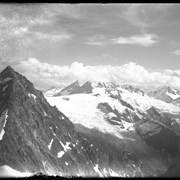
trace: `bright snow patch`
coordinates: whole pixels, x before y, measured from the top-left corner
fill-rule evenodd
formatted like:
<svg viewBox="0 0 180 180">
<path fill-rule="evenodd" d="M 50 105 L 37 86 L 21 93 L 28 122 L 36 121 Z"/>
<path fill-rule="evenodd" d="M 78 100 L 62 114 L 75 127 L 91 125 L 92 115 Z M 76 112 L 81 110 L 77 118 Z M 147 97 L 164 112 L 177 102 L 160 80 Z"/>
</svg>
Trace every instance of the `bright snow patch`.
<svg viewBox="0 0 180 180">
<path fill-rule="evenodd" d="M 10 167 L 6 165 L 2 166 L 0 168 L 0 177 L 28 177 L 34 175 L 32 173 L 26 172 L 20 172 L 16 170 L 15 170 Z"/>
<path fill-rule="evenodd" d="M 111 118 L 115 117 L 116 119 L 117 115 L 111 112 L 109 114 L 108 112 L 108 117 Z"/>
<path fill-rule="evenodd" d="M 68 164 L 69 163 L 65 162 L 66 166 L 68 166 Z"/>
<path fill-rule="evenodd" d="M 99 170 L 99 165 L 97 163 L 93 168 L 99 175 L 101 177 L 105 177 L 103 175 Z"/>
<path fill-rule="evenodd" d="M 46 112 L 44 110 L 44 116 L 47 116 Z"/>
<path fill-rule="evenodd" d="M 49 150 L 51 150 L 51 147 L 54 139 L 52 139 L 49 144 L 48 147 Z"/>
<path fill-rule="evenodd" d="M 36 96 L 33 94 L 28 93 L 28 95 L 29 97 L 34 99 L 36 102 Z"/>
<path fill-rule="evenodd" d="M 108 176 L 108 173 L 106 169 L 104 167 L 103 171 L 106 177 Z"/>
<path fill-rule="evenodd" d="M 66 151 L 72 149 L 69 147 L 70 143 L 71 142 L 66 142 L 66 145 L 65 145 L 60 141 L 59 141 L 62 146 L 63 146 L 65 152 Z"/>
<path fill-rule="evenodd" d="M 166 92 L 166 94 L 174 100 L 175 99 L 180 97 L 180 95 L 176 94 L 171 94 L 173 93 Z"/>
<path fill-rule="evenodd" d="M 114 177 L 118 177 L 120 176 L 111 169 L 109 169 L 109 172 L 110 176 Z"/>
<path fill-rule="evenodd" d="M 59 153 L 58 151 L 57 157 L 60 158 L 66 153 L 64 151 L 60 151 Z"/>
<path fill-rule="evenodd" d="M 0 118 L 0 141 L 1 141 L 5 133 L 4 129 L 6 124 L 8 115 L 7 116 L 8 110 L 4 111 L 6 112 L 3 112 L 1 117 Z M 4 122 L 2 125 L 3 120 Z M 5 113 L 5 114 L 4 115 L 4 113 Z"/>
</svg>

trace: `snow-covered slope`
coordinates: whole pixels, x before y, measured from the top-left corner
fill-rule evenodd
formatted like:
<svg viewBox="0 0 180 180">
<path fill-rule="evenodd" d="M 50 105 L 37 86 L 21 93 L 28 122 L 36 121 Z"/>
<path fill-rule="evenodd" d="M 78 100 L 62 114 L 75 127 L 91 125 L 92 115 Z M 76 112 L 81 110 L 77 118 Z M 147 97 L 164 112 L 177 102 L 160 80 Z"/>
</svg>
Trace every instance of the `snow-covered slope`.
<svg viewBox="0 0 180 180">
<path fill-rule="evenodd" d="M 98 87 L 93 89 L 93 93 L 89 94 L 75 94 L 66 96 L 50 97 L 45 97 L 52 106 L 56 105 L 58 109 L 67 115 L 73 123 L 77 124 L 81 124 L 89 128 L 96 128 L 103 132 L 107 132 L 113 134 L 118 134 L 117 136 L 121 137 L 120 133 L 116 133 L 116 128 L 112 127 L 110 123 L 105 120 L 105 114 L 97 107 L 101 103 L 106 103 L 114 110 L 116 109 L 120 114 L 126 113 L 127 107 L 121 104 L 117 98 L 110 97 L 110 95 L 118 95 L 119 90 L 123 100 L 131 105 L 134 109 L 134 111 L 129 109 L 128 110 L 135 113 L 141 119 L 141 113 L 146 113 L 147 110 L 152 107 L 156 107 L 160 112 L 167 112 L 171 113 L 176 114 L 180 113 L 180 108 L 172 104 L 169 104 L 164 102 L 145 95 L 138 94 L 133 92 L 129 92 L 129 91 L 119 87 L 118 90 L 113 90 L 109 93 L 106 92 L 106 88 L 100 88 Z M 110 112 L 106 113 L 106 117 L 109 116 L 116 116 L 114 113 Z"/>
<path fill-rule="evenodd" d="M 131 104 L 134 107 L 144 112 L 151 107 L 155 107 L 161 111 L 161 112 L 165 112 L 178 113 L 180 112 L 180 108 L 176 107 L 175 105 L 168 103 L 162 101 L 149 96 L 145 94 L 143 97 L 142 95 L 135 93 L 131 93 L 128 91 L 122 89 L 118 89 L 123 92 L 122 93 L 121 95 L 123 99 L 124 100 Z"/>
<path fill-rule="evenodd" d="M 52 88 L 50 89 L 44 93 L 46 96 L 52 96 L 57 93 L 61 91 L 63 89 L 61 88 Z"/>
<path fill-rule="evenodd" d="M 91 136 L 95 134 L 94 129 L 104 134 L 104 136 L 110 135 L 115 138 L 119 138 L 119 143 L 123 143 L 126 150 L 138 156 L 142 161 L 147 163 L 154 168 L 165 167 L 161 163 L 161 155 L 156 154 L 153 149 L 159 150 L 170 146 L 174 149 L 177 149 L 177 136 L 173 134 L 173 129 L 162 121 L 167 114 L 174 117 L 180 115 L 180 108 L 170 103 L 167 103 L 149 96 L 143 93 L 138 93 L 119 86 L 115 86 L 110 83 L 98 83 L 92 82 L 92 93 L 86 94 L 81 93 L 55 97 L 46 97 L 47 101 L 53 106 L 55 105 L 58 109 L 68 116 L 70 120 L 74 123 L 77 129 L 81 132 L 87 134 L 92 131 Z M 173 141 L 175 147 L 167 141 L 161 140 L 163 136 L 168 140 Z M 158 140 L 165 142 L 158 147 Z M 145 157 L 151 157 L 148 161 Z M 112 170 L 120 176 L 114 169 Z M 170 121 L 173 119 L 168 119 L 168 123 Z M 168 134 L 168 137 L 162 134 Z M 112 141 L 117 142 L 114 138 Z M 180 128 L 178 124 L 176 128 Z M 167 159 L 165 162 L 169 163 Z M 95 168 L 97 169 L 98 164 Z M 174 151 L 169 153 L 174 153 Z M 177 118 L 179 122 L 179 118 Z M 108 141 L 107 137 L 106 141 Z"/>
<path fill-rule="evenodd" d="M 0 166 L 0 175 L 1 179 L 3 177 L 9 178 L 7 177 L 16 177 L 14 178 L 21 177 L 28 177 L 33 176 L 33 173 L 25 172 L 20 172 L 16 170 L 15 170 L 9 166 L 7 165 L 3 165 L 5 166 Z"/>
<path fill-rule="evenodd" d="M 113 109 L 114 105 L 122 113 L 125 109 L 125 107 L 120 104 L 117 100 L 111 100 L 109 97 L 105 96 L 98 97 L 91 94 L 73 94 L 75 95 L 70 95 L 68 96 L 69 100 L 65 100 L 64 96 L 54 97 L 47 97 L 48 102 L 52 105 L 56 105 L 59 110 L 60 110 L 68 116 L 73 123 L 77 124 L 81 124 L 86 127 L 89 128 L 94 128 L 99 130 L 102 132 L 110 133 L 114 135 L 116 134 L 119 138 L 124 138 L 118 133 L 116 133 L 116 131 L 104 118 L 104 113 L 97 108 L 98 104 L 102 102 L 107 102 Z"/>
</svg>

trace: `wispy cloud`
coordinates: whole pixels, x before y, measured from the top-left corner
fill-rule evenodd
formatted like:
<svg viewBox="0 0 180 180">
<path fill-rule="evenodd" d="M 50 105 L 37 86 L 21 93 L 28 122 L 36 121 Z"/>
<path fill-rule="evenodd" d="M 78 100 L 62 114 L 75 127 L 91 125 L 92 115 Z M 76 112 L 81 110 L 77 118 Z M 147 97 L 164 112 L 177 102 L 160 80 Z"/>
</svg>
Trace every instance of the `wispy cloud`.
<svg viewBox="0 0 180 180">
<path fill-rule="evenodd" d="M 102 35 L 100 36 L 94 36 L 90 38 L 88 38 L 88 41 L 84 42 L 85 44 L 90 45 L 101 46 L 106 45 L 119 44 L 123 45 L 127 44 L 132 45 L 138 45 L 142 46 L 147 47 L 151 46 L 158 42 L 158 36 L 155 34 L 137 34 L 139 35 L 134 35 L 127 37 L 121 37 L 111 38 L 111 39 Z"/>
<path fill-rule="evenodd" d="M 134 5 L 131 5 L 127 7 L 126 11 L 124 11 L 121 15 L 123 18 L 133 25 L 141 28 L 141 31 L 144 32 L 145 30 L 145 29 L 148 25 L 145 20 L 144 20 L 142 16 L 140 16 L 140 11 L 142 7 L 142 5 L 138 4 Z M 145 13 L 145 11 L 142 12 Z"/>
<path fill-rule="evenodd" d="M 172 52 L 172 53 L 176 55 L 180 55 L 180 49 L 178 50 L 176 50 Z"/>
<path fill-rule="evenodd" d="M 71 34 L 63 33 L 55 34 L 40 32 L 31 31 L 30 33 L 35 39 L 39 39 L 53 41 L 62 41 L 67 40 L 72 38 L 74 36 Z"/>
<path fill-rule="evenodd" d="M 108 41 L 108 39 L 109 38 L 103 35 L 99 34 L 100 35 L 96 35 L 91 37 L 86 38 L 85 42 L 83 43 L 89 45 L 102 46 L 108 44 L 109 39 Z"/>
<path fill-rule="evenodd" d="M 116 62 L 119 60 L 110 54 L 108 53 L 103 53 L 102 55 L 96 56 L 93 58 L 97 61 L 104 61 L 109 62 L 116 61 Z"/>
<path fill-rule="evenodd" d="M 95 42 L 85 42 L 85 44 L 89 45 L 102 46 L 106 44 L 107 43 L 103 42 L 98 41 L 100 42 L 97 41 Z"/>
<path fill-rule="evenodd" d="M 32 4 L 26 5 L 21 5 L 21 6 L 13 4 L 14 5 L 2 5 L 0 8 L 0 34 L 1 36 L 0 43 L 7 44 L 7 46 L 11 46 L 12 43 L 14 47 L 18 47 L 18 44 L 21 44 L 21 49 L 23 44 L 29 45 L 37 40 L 45 40 L 53 42 L 57 41 L 61 42 L 62 41 L 71 39 L 73 37 L 72 33 L 68 33 L 68 30 L 64 27 L 56 26 L 57 20 L 63 17 L 70 18 L 80 18 L 80 13 L 77 7 L 72 5 L 46 4 L 30 5 Z M 25 39 L 21 39 L 22 36 Z"/>
<path fill-rule="evenodd" d="M 143 34 L 141 35 L 135 35 L 128 37 L 120 37 L 112 39 L 113 43 L 118 44 L 128 44 L 137 45 L 144 46 L 146 47 L 151 46 L 156 43 L 158 42 L 157 39 L 158 36 L 154 34 Z"/>
<path fill-rule="evenodd" d="M 159 4 L 155 5 L 139 4 L 131 4 L 126 6 L 125 5 L 125 10 L 121 13 L 121 17 L 134 26 L 140 28 L 141 33 L 146 33 L 148 28 L 157 24 L 158 24 L 158 21 L 161 21 L 167 14 L 167 10 L 175 5 L 171 4 Z"/>
</svg>

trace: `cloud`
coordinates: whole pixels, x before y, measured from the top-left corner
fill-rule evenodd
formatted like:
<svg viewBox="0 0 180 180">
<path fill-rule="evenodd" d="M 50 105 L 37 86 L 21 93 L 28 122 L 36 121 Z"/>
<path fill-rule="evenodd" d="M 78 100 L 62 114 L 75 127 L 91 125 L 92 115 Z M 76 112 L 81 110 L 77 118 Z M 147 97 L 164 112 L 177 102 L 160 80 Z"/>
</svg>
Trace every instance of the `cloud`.
<svg viewBox="0 0 180 180">
<path fill-rule="evenodd" d="M 180 55 L 180 50 L 176 50 L 172 52 L 172 53 L 176 55 Z"/>
<path fill-rule="evenodd" d="M 129 4 L 131 5 L 124 6 L 124 10 L 120 14 L 121 18 L 122 18 L 128 22 L 132 25 L 136 27 L 140 28 L 141 33 L 146 33 L 146 32 L 149 26 L 150 27 L 158 25 L 162 20 L 163 19 L 165 19 L 169 9 L 175 5 L 171 4 L 159 4 L 153 5 L 155 4 L 149 5 L 145 4 Z M 162 25 L 161 23 L 160 25 Z"/>
<path fill-rule="evenodd" d="M 103 35 L 98 35 L 87 38 L 87 39 L 88 40 L 83 43 L 89 45 L 101 46 L 108 45 L 117 44 L 126 45 L 124 44 L 134 45 L 138 45 L 146 47 L 151 46 L 158 42 L 158 36 L 155 34 L 136 34 L 138 35 L 134 35 L 127 37 L 121 37 L 111 38 L 111 39 Z"/>
<path fill-rule="evenodd" d="M 32 31 L 28 33 L 30 34 L 34 37 L 33 38 L 42 40 L 57 41 L 62 41 L 67 40 L 72 38 L 73 36 L 74 35 L 65 33 L 55 34 L 51 34 L 42 32 L 38 32 Z"/>
<path fill-rule="evenodd" d="M 154 34 L 144 34 L 140 35 L 135 35 L 128 37 L 121 37 L 112 39 L 113 43 L 118 44 L 132 44 L 144 46 L 146 47 L 151 46 L 156 43 L 158 42 L 157 39 L 158 36 Z"/>
<path fill-rule="evenodd" d="M 53 4 L 49 4 L 43 7 L 45 12 L 49 15 L 48 16 L 53 18 L 64 17 L 75 19 L 81 19 L 83 18 L 82 13 L 80 10 L 80 5 L 65 4 L 51 3 Z"/>
<path fill-rule="evenodd" d="M 144 30 L 148 25 L 145 20 L 144 20 L 142 16 L 140 16 L 140 11 L 142 7 L 142 5 L 138 4 L 134 5 L 131 5 L 127 7 L 126 11 L 125 11 L 121 14 L 123 18 L 133 25 L 141 28 L 142 30 L 143 32 Z M 143 13 L 145 13 L 144 11 Z"/>
<path fill-rule="evenodd" d="M 86 41 L 83 43 L 89 45 L 102 46 L 109 43 L 109 41 L 107 37 L 103 35 L 99 34 L 100 35 L 96 35 L 91 37 L 86 38 Z"/>
<path fill-rule="evenodd" d="M 96 56 L 93 58 L 97 61 L 101 61 L 110 62 L 114 61 L 118 62 L 118 59 L 111 55 L 112 54 L 106 53 L 104 53 L 98 56 Z"/>
<path fill-rule="evenodd" d="M 77 19 L 78 10 L 73 10 L 74 8 L 70 6 L 60 5 L 52 5 L 42 4 L 30 5 L 32 4 L 26 5 L 14 5 L 16 4 L 8 5 L 9 4 L 0 6 L 0 42 L 1 50 L 6 52 L 13 51 L 17 54 L 23 51 L 30 51 L 32 47 L 37 46 L 37 42 L 39 43 L 38 46 L 42 46 L 41 41 L 45 46 L 45 43 L 54 42 L 63 43 L 69 40 L 73 37 L 73 34 L 68 32 L 66 28 L 61 26 L 57 26 L 56 22 L 61 16 L 66 17 L 76 17 Z"/>
<path fill-rule="evenodd" d="M 52 65 L 38 60 L 34 58 L 28 58 L 30 59 L 17 61 L 16 63 L 12 64 L 16 71 L 26 76 L 29 80 L 33 82 L 36 88 L 41 89 L 47 89 L 52 86 L 61 87 L 66 86 L 76 80 L 79 80 L 81 84 L 88 80 L 92 81 L 96 81 L 113 82 L 121 84 L 128 84 L 140 86 L 148 88 L 152 86 L 156 87 L 164 85 L 168 85 L 176 87 L 180 87 L 180 70 L 171 70 L 167 69 L 161 72 L 151 72 L 147 70 L 143 67 L 133 62 L 130 62 L 121 66 L 102 65 L 94 66 L 86 66 L 79 62 L 74 62 L 68 66 L 64 66 Z"/>
</svg>

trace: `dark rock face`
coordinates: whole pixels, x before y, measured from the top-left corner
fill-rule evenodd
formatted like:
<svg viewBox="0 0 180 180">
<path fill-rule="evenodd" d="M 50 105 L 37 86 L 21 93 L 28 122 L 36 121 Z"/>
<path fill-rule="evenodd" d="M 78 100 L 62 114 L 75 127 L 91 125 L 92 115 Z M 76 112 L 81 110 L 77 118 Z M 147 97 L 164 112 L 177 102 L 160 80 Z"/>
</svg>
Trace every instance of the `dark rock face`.
<svg viewBox="0 0 180 180">
<path fill-rule="evenodd" d="M 165 152 L 166 152 L 172 156 L 173 157 L 175 157 L 177 155 L 178 151 L 178 144 L 180 139 L 179 138 L 174 132 L 169 129 L 168 129 L 157 123 L 149 121 L 147 121 L 142 123 L 138 126 L 136 130 L 140 134 L 147 144 L 155 149 Z"/>
<path fill-rule="evenodd" d="M 180 165 L 176 164 L 172 164 L 165 173 L 158 177 L 172 177 L 170 178 L 175 177 L 177 178 L 180 177 Z"/>
<path fill-rule="evenodd" d="M 0 166 L 7 165 L 19 171 L 42 172 L 46 174 L 49 173 L 60 175 L 85 175 L 97 176 L 97 173 L 94 171 L 89 154 L 94 157 L 95 157 L 88 143 L 85 144 L 81 135 L 77 133 L 73 125 L 66 116 L 54 107 L 50 106 L 41 92 L 35 89 L 32 83 L 23 76 L 16 72 L 10 67 L 8 67 L 0 73 L 0 114 L 1 124 L 4 124 L 4 119 L 7 121 L 4 128 L 4 134 L 0 142 Z M 88 147 L 86 151 L 82 150 L 84 146 Z M 4 126 L 0 125 L 0 130 L 1 132 Z M 61 154 L 58 158 L 58 153 Z"/>
</svg>

